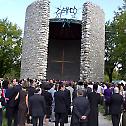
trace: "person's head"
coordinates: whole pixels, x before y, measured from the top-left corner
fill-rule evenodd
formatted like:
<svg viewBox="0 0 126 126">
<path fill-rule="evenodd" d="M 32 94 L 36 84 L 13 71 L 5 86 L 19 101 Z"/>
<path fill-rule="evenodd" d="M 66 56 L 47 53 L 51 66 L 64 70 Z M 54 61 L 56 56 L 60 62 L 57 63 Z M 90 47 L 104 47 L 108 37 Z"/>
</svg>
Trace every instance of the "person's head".
<svg viewBox="0 0 126 126">
<path fill-rule="evenodd" d="M 63 90 L 65 90 L 65 86 L 64 86 L 63 82 L 60 82 L 59 84 L 59 88 L 58 86 L 59 90 L 65 91 Z"/>
<path fill-rule="evenodd" d="M 2 88 L 5 89 L 7 89 L 9 85 L 9 81 L 8 80 L 4 80 L 2 84 Z"/>
<path fill-rule="evenodd" d="M 97 91 L 98 87 L 98 85 L 97 84 L 93 84 L 93 91 Z"/>
<path fill-rule="evenodd" d="M 70 81 L 68 85 L 72 87 L 72 83 Z"/>
<path fill-rule="evenodd" d="M 110 84 L 106 84 L 108 90 L 110 88 Z"/>
<path fill-rule="evenodd" d="M 52 87 L 48 84 L 50 83 L 46 83 L 44 86 L 44 90 L 50 90 L 51 88 Z"/>
<path fill-rule="evenodd" d="M 54 83 L 50 83 L 51 88 L 55 89 L 55 84 Z"/>
<path fill-rule="evenodd" d="M 117 87 L 114 88 L 114 93 L 119 93 L 119 88 Z"/>
<path fill-rule="evenodd" d="M 42 89 L 38 88 L 35 90 L 35 94 L 41 94 L 41 90 Z"/>
<path fill-rule="evenodd" d="M 78 85 L 83 85 L 83 80 L 79 80 L 78 83 Z"/>
<path fill-rule="evenodd" d="M 53 80 L 49 80 L 50 83 L 53 83 Z"/>
<path fill-rule="evenodd" d="M 33 79 L 30 79 L 29 82 L 30 82 L 30 86 L 33 86 L 33 81 L 34 83 Z"/>
<path fill-rule="evenodd" d="M 25 89 L 29 88 L 28 87 L 28 85 L 27 81 L 24 81 L 22 84 L 22 88 Z"/>
<path fill-rule="evenodd" d="M 98 85 L 100 85 L 100 83 L 98 82 L 95 83 Z"/>
<path fill-rule="evenodd" d="M 17 80 L 18 79 L 13 79 L 13 86 L 14 86 L 18 83 Z"/>
<path fill-rule="evenodd" d="M 84 88 L 87 88 L 88 87 L 88 83 L 85 82 L 84 84 Z"/>
<path fill-rule="evenodd" d="M 30 79 L 29 78 L 26 79 L 29 83 Z"/>
<path fill-rule="evenodd" d="M 77 96 L 83 96 L 84 94 L 83 90 L 78 90 L 77 92 Z"/>
<path fill-rule="evenodd" d="M 126 84 L 124 87 L 124 91 L 126 91 Z"/>
</svg>

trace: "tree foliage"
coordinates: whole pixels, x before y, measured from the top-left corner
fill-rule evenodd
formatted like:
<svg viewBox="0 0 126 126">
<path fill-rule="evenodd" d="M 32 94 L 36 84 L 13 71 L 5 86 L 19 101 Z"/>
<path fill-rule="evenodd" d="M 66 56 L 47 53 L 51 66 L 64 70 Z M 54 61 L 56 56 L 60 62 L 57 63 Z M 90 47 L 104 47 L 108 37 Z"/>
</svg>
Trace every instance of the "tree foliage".
<svg viewBox="0 0 126 126">
<path fill-rule="evenodd" d="M 117 47 L 116 51 L 119 52 L 118 55 L 119 72 L 121 75 L 122 79 L 126 80 L 126 12 L 125 8 L 126 10 L 125 6 L 126 4 L 125 3 L 121 9 L 120 8 L 120 13 L 119 11 L 117 16 L 116 14 L 115 21 L 117 23 L 116 27 L 118 34 L 117 43 Z"/>
<path fill-rule="evenodd" d="M 112 74 L 115 67 L 117 67 L 119 72 L 121 76 L 121 79 L 126 79 L 126 5 L 124 2 L 124 5 L 118 9 L 118 12 L 115 12 L 115 15 L 112 22 L 107 22 L 106 25 L 106 33 L 105 50 L 105 71 L 109 77 L 109 80 L 111 83 L 112 79 Z"/>
<path fill-rule="evenodd" d="M 22 44 L 22 38 L 21 36 L 22 32 L 20 28 L 18 28 L 16 24 L 12 24 L 12 23 L 7 20 L 9 19 L 2 19 L 4 20 L 0 20 L 0 77 L 4 77 L 4 75 L 9 73 L 13 70 L 17 72 L 18 73 L 19 73 L 20 67 L 21 48 Z"/>
<path fill-rule="evenodd" d="M 117 63 L 117 59 L 115 49 L 116 44 L 115 41 L 116 34 L 115 31 L 115 24 L 108 22 L 106 24 L 106 34 L 105 39 L 106 37 L 105 41 L 106 39 L 105 44 L 105 73 L 109 76 L 109 80 L 111 83 L 112 79 L 112 74 L 115 67 Z"/>
</svg>

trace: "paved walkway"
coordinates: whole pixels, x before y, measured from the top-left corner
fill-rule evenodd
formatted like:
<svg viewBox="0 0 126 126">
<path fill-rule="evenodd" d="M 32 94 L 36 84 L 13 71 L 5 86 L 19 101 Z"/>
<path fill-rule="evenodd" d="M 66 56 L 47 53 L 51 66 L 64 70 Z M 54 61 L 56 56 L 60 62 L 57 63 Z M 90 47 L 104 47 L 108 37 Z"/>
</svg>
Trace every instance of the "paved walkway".
<svg viewBox="0 0 126 126">
<path fill-rule="evenodd" d="M 99 115 L 99 126 L 112 126 L 112 125 L 111 121 L 107 120 L 100 112 Z M 54 123 L 49 123 L 49 126 L 54 126 Z M 70 123 L 67 124 L 64 125 L 66 126 L 70 126 Z M 33 126 L 31 125 L 26 125 L 29 126 Z M 68 121 L 70 122 L 70 120 Z"/>
<path fill-rule="evenodd" d="M 103 116 L 100 112 L 99 115 L 99 126 L 112 126 L 112 122 L 109 120 L 104 117 L 106 116 Z"/>
</svg>

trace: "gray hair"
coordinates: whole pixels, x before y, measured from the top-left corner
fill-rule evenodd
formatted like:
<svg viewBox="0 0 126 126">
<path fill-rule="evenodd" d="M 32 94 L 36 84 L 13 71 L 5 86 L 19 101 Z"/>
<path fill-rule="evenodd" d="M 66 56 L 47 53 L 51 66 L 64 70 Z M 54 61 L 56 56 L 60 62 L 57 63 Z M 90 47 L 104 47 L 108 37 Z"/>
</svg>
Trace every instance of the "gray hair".
<svg viewBox="0 0 126 126">
<path fill-rule="evenodd" d="M 83 96 L 84 95 L 84 91 L 80 89 L 78 90 L 77 91 L 77 96 Z"/>
<path fill-rule="evenodd" d="M 117 87 L 114 88 L 114 93 L 119 93 L 119 88 Z"/>
</svg>

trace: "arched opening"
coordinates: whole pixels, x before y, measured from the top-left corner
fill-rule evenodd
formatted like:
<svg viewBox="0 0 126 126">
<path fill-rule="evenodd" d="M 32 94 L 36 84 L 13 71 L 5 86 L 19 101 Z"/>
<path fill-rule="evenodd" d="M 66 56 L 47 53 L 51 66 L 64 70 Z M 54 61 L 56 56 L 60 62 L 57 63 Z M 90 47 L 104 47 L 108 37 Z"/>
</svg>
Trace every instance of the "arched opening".
<svg viewBox="0 0 126 126">
<path fill-rule="evenodd" d="M 80 76 L 80 63 L 81 45 L 81 21 L 77 20 L 69 19 L 50 19 L 49 28 L 49 36 L 48 51 L 48 55 L 47 74 L 47 79 L 66 80 L 78 80 Z"/>
</svg>

